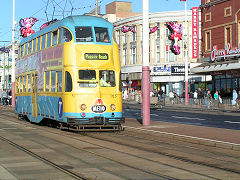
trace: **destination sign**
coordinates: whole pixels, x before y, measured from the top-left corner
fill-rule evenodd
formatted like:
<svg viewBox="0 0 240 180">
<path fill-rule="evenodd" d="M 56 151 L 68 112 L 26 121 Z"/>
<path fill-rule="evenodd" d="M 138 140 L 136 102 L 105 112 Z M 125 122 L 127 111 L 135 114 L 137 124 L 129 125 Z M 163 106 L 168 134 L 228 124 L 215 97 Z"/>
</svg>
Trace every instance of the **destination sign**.
<svg viewBox="0 0 240 180">
<path fill-rule="evenodd" d="M 107 53 L 85 53 L 84 56 L 85 59 L 88 60 L 108 60 L 109 58 Z"/>
</svg>

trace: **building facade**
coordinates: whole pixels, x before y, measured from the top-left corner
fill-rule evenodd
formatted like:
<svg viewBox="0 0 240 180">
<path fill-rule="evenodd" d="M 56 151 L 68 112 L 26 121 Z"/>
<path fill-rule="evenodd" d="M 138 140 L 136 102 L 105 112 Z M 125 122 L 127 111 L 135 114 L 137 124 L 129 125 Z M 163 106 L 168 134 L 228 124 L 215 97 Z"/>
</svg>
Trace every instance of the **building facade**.
<svg viewBox="0 0 240 180">
<path fill-rule="evenodd" d="M 198 57 L 193 59 L 192 52 L 193 48 L 192 39 L 192 11 L 188 10 L 186 14 L 187 20 L 187 24 L 184 23 L 185 15 L 185 11 L 162 12 L 156 13 L 151 13 L 149 16 L 149 28 L 159 27 L 155 32 L 150 34 L 149 60 L 150 68 L 151 90 L 158 90 L 162 89 L 167 95 L 170 90 L 174 91 L 179 95 L 183 94 L 184 82 L 185 63 L 184 56 L 187 55 L 187 59 L 189 63 L 189 69 L 198 65 Z M 125 88 L 133 88 L 139 90 L 141 89 L 142 71 L 142 15 L 136 15 L 114 22 L 115 28 L 115 36 L 116 40 L 119 45 L 122 73 L 122 78 Z M 170 48 L 172 42 L 169 38 L 170 32 L 166 25 L 167 22 L 176 22 L 182 25 L 183 31 L 186 26 L 186 36 L 183 35 L 183 38 L 186 38 L 186 45 L 184 50 L 184 41 L 180 39 L 179 44 L 181 53 L 179 55 L 175 55 Z M 191 85 L 189 90 L 192 91 L 202 85 L 206 77 L 199 75 L 189 74 L 189 81 Z M 123 26 L 130 27 L 135 30 L 124 33 L 122 30 Z M 199 38 L 198 41 L 199 51 L 201 48 Z M 198 23 L 201 23 L 199 15 Z"/>
<path fill-rule="evenodd" d="M 12 65 L 12 45 L 7 45 L 9 46 L 5 46 L 1 47 L 2 51 L 0 51 L 0 90 L 7 89 L 11 89 L 11 83 Z"/>
<path fill-rule="evenodd" d="M 202 57 L 199 62 L 204 63 L 200 66 L 192 69 L 191 72 L 201 74 L 211 74 L 213 79 L 212 84 L 212 93 L 214 93 L 217 89 L 223 97 L 231 97 L 233 89 L 240 90 L 240 4 L 239 0 L 201 0 L 202 24 Z"/>
</svg>

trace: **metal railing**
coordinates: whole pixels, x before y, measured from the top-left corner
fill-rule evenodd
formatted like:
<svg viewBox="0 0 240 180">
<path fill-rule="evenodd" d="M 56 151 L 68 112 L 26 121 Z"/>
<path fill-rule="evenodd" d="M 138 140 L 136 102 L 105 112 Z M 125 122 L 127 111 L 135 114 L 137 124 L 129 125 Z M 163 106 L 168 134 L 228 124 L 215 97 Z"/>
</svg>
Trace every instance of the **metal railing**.
<svg viewBox="0 0 240 180">
<path fill-rule="evenodd" d="M 213 110 L 217 110 L 222 111 L 220 110 L 231 111 L 239 111 L 240 113 L 240 101 L 236 101 L 236 105 L 232 105 L 232 99 L 230 98 L 223 98 L 221 104 L 219 101 L 212 99 L 213 100 L 209 100 L 202 98 L 201 99 L 189 98 L 188 104 L 186 106 L 185 99 L 185 98 L 176 97 L 176 98 L 171 99 L 167 96 L 165 96 L 161 98 L 157 97 L 150 97 L 150 103 L 152 106 L 161 107 L 165 107 L 170 106 L 177 107 L 181 108 L 186 107 L 193 109 L 200 109 Z M 134 95 L 130 96 L 126 97 L 128 98 L 123 99 L 123 103 L 137 104 L 141 104 L 142 103 L 142 99 L 140 95 Z"/>
</svg>

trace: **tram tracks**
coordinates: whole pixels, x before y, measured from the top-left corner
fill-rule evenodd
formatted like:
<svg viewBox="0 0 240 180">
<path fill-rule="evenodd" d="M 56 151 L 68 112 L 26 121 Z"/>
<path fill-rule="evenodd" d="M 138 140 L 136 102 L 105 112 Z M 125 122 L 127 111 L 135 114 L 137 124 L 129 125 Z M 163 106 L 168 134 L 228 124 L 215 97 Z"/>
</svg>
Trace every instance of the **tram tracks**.
<svg viewBox="0 0 240 180">
<path fill-rule="evenodd" d="M 165 166 L 169 168 L 176 168 L 176 169 L 201 176 L 202 178 L 211 179 L 220 179 L 210 175 L 206 175 L 201 173 L 192 171 L 187 169 L 175 166 L 170 165 L 166 163 L 163 163 L 157 160 L 147 158 L 127 152 L 122 152 L 122 150 L 116 150 L 116 148 L 110 148 L 105 146 L 98 143 L 90 143 L 89 141 L 83 140 L 84 136 L 102 141 L 106 141 L 108 143 L 112 143 L 116 144 L 130 148 L 136 148 L 139 150 L 147 152 L 153 151 L 153 153 L 158 153 L 153 149 L 140 148 L 142 147 L 140 145 L 136 146 L 136 144 L 130 143 L 130 145 L 122 142 L 110 140 L 113 139 L 121 139 L 125 136 L 118 136 L 123 134 L 122 133 L 89 133 L 79 134 L 66 131 L 57 131 L 56 129 L 52 129 L 47 127 L 38 126 L 38 127 L 46 132 L 54 134 L 58 136 L 64 136 L 67 138 L 73 139 L 77 142 L 89 143 L 92 147 L 98 147 L 110 151 L 117 153 L 122 153 L 124 157 L 125 156 L 131 156 L 139 160 L 140 159 L 143 161 L 150 163 L 157 163 Z M 120 161 L 114 157 L 110 157 L 105 155 L 105 154 L 98 152 L 97 148 L 85 148 L 87 147 L 80 148 L 73 144 L 66 143 L 68 144 L 66 145 L 71 146 L 71 147 L 88 153 L 97 156 L 113 161 L 121 165 L 121 166 L 125 166 L 127 165 L 127 167 L 136 169 L 138 171 L 143 171 L 150 174 L 155 175 L 162 179 L 179 179 L 175 177 L 177 176 L 170 176 L 162 175 L 157 171 L 151 171 L 151 170 L 139 167 L 136 168 L 136 167 L 126 162 Z M 197 163 L 193 161 L 189 161 L 188 159 L 182 159 L 177 156 L 170 156 L 166 153 L 163 153 L 159 155 L 166 156 L 177 161 L 185 161 L 183 162 L 202 166 L 206 166 L 211 168 L 215 168 L 217 167 L 211 166 L 209 166 L 205 164 L 197 164 Z M 229 172 L 235 173 L 239 174 L 239 172 L 236 172 L 222 168 L 216 168 L 219 170 Z M 139 139 L 141 137 L 135 137 L 136 139 L 135 140 Z M 63 141 L 59 141 L 59 139 L 58 138 L 59 143 L 63 143 Z M 36 126 L 33 124 L 31 124 L 31 126 Z M 99 135 L 103 134 L 103 136 Z M 129 134 L 126 136 L 130 136 Z M 105 137 L 107 136 L 108 138 Z M 144 139 L 147 140 L 149 139 Z"/>
<path fill-rule="evenodd" d="M 0 140 L 1 140 L 7 143 L 20 150 L 37 159 L 40 160 L 46 164 L 50 165 L 51 166 L 68 175 L 76 179 L 80 180 L 84 180 L 88 179 L 84 177 L 83 176 L 73 172 L 63 167 L 58 165 L 53 162 L 48 160 L 48 159 L 45 158 L 40 156 L 37 154 L 33 152 L 28 149 L 27 149 L 20 145 L 15 143 L 12 141 L 1 136 L 0 135 Z"/>
</svg>

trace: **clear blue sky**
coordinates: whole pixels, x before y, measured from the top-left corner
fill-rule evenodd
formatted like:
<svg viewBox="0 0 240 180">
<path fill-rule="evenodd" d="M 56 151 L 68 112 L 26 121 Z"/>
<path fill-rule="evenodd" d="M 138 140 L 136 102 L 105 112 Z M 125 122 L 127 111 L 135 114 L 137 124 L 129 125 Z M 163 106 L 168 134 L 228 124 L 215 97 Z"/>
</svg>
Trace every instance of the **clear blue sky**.
<svg viewBox="0 0 240 180">
<path fill-rule="evenodd" d="M 47 19 L 51 21 L 54 7 L 55 7 L 55 15 L 59 15 L 53 18 L 62 19 L 63 15 L 62 12 L 65 6 L 66 11 L 64 15 L 65 17 L 71 14 L 72 7 L 74 6 L 73 15 L 80 14 L 80 15 L 88 12 L 94 8 L 96 0 L 49 0 L 49 5 L 47 6 L 48 0 L 15 0 L 16 5 L 15 18 L 17 22 L 17 29 L 19 29 L 18 23 L 21 18 L 31 17 L 32 16 L 38 18 L 39 22 L 36 23 L 32 29 L 37 30 Z M 2 0 L 0 8 L 0 41 L 11 41 L 12 14 L 12 0 Z M 149 11 L 152 12 L 173 11 L 180 10 L 184 10 L 184 2 L 179 0 L 149 0 Z M 132 2 L 132 12 L 142 12 L 142 0 L 119 0 L 122 1 L 128 1 Z M 187 9 L 191 9 L 193 7 L 201 5 L 201 0 L 187 0 Z M 101 13 L 104 14 L 105 12 L 105 5 L 110 3 L 115 0 L 98 0 L 101 7 Z M 0 47 L 5 43 L 0 42 Z"/>
</svg>

